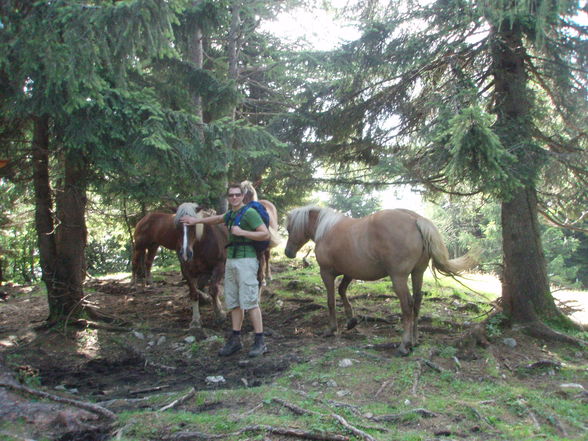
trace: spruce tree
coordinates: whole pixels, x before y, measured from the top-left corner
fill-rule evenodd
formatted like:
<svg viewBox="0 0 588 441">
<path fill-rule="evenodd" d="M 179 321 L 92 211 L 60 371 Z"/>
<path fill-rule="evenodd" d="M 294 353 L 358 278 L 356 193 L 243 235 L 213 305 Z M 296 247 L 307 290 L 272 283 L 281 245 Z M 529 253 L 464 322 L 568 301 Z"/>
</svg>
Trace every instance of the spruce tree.
<svg viewBox="0 0 588 441">
<path fill-rule="evenodd" d="M 328 156 L 335 161 L 358 161 L 371 165 L 383 182 L 401 176 L 404 182 L 421 184 L 430 191 L 465 196 L 480 193 L 494 198 L 501 203 L 503 242 L 502 306 L 506 315 L 532 332 L 554 336 L 541 322 L 562 319 L 551 295 L 539 230 L 538 212 L 577 217 L 576 227 L 582 228 L 581 206 L 586 207 L 588 111 L 586 88 L 587 26 L 579 24 L 578 13 L 586 20 L 587 11 L 572 0 L 505 0 L 495 1 L 439 0 L 427 4 L 411 1 L 395 1 L 377 4 L 371 1 L 362 11 L 364 36 L 323 57 L 323 66 L 329 66 L 332 80 L 327 83 L 315 83 L 309 87 L 304 128 L 313 130 L 314 137 L 306 147 L 318 157 Z M 565 189 L 566 202 L 547 190 L 559 187 Z M 557 177 L 545 173 L 557 169 Z"/>
</svg>

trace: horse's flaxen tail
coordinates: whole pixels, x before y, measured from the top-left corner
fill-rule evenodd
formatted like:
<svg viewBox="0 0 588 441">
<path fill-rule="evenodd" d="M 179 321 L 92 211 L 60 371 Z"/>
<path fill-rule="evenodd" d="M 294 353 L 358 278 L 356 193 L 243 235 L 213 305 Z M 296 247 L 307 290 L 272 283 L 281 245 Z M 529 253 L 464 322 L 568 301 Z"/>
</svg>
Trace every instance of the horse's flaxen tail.
<svg viewBox="0 0 588 441">
<path fill-rule="evenodd" d="M 432 260 L 432 264 L 433 270 L 447 276 L 455 276 L 475 266 L 477 263 L 478 251 L 472 251 L 460 257 L 453 259 L 449 259 L 449 254 L 446 246 L 439 232 L 433 223 L 429 220 L 420 216 L 416 222 L 419 231 L 423 239 L 426 249 Z"/>
</svg>

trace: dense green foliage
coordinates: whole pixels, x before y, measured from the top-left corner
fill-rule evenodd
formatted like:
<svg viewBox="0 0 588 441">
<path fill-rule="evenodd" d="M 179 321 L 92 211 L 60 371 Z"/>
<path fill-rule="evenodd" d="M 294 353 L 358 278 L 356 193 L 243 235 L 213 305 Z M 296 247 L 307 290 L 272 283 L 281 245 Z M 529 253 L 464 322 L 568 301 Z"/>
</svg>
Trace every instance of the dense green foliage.
<svg viewBox="0 0 588 441">
<path fill-rule="evenodd" d="M 461 256 L 473 247 L 479 247 L 481 251 L 481 271 L 500 274 L 502 265 L 500 210 L 499 204 L 481 200 L 475 197 L 467 201 L 461 201 L 455 202 L 447 198 L 438 201 L 434 204 L 427 204 L 427 215 L 441 231 L 451 254 L 455 256 Z M 542 237 L 549 276 L 552 283 L 557 286 L 587 289 L 588 285 L 588 277 L 585 270 L 588 266 L 588 255 L 586 251 L 588 240 L 585 235 L 562 229 L 557 226 L 542 224 Z"/>
</svg>

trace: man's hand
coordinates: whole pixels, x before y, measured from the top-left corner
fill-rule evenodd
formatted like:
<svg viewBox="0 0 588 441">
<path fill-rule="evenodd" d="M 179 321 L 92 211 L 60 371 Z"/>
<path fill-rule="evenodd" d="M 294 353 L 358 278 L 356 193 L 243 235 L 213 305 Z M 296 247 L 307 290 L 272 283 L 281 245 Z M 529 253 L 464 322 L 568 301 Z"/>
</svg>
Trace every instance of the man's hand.
<svg viewBox="0 0 588 441">
<path fill-rule="evenodd" d="M 244 232 L 246 231 L 242 229 L 238 226 L 232 226 L 231 229 L 231 234 L 232 234 L 236 236 L 245 236 Z"/>
<path fill-rule="evenodd" d="M 194 225 L 197 223 L 198 219 L 194 217 L 186 215 L 185 215 L 180 218 L 180 222 L 186 225 L 191 226 L 189 225 Z"/>
</svg>

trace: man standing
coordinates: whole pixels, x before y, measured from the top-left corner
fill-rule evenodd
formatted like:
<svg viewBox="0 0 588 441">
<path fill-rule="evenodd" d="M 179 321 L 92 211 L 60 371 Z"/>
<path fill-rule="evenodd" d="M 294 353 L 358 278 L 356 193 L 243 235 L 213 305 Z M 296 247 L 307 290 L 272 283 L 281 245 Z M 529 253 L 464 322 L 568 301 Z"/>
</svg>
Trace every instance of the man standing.
<svg viewBox="0 0 588 441">
<path fill-rule="evenodd" d="M 259 305 L 259 285 L 257 277 L 259 263 L 253 241 L 264 241 L 269 240 L 270 234 L 259 213 L 253 208 L 246 209 L 243 202 L 244 192 L 240 184 L 230 184 L 227 193 L 230 210 L 223 214 L 202 218 L 196 218 L 189 216 L 182 217 L 180 221 L 187 225 L 194 225 L 198 223 L 213 224 L 225 223 L 229 229 L 229 244 L 227 250 L 227 259 L 224 282 L 224 292 L 226 308 L 230 311 L 232 326 L 232 336 L 219 352 L 219 356 L 228 356 L 242 349 L 241 332 L 245 311 L 248 311 L 255 333 L 255 342 L 248 355 L 254 357 L 261 355 L 268 350 L 264 342 L 262 314 Z M 235 219 L 242 209 L 246 210 L 242 215 L 239 225 L 234 225 Z"/>
</svg>

